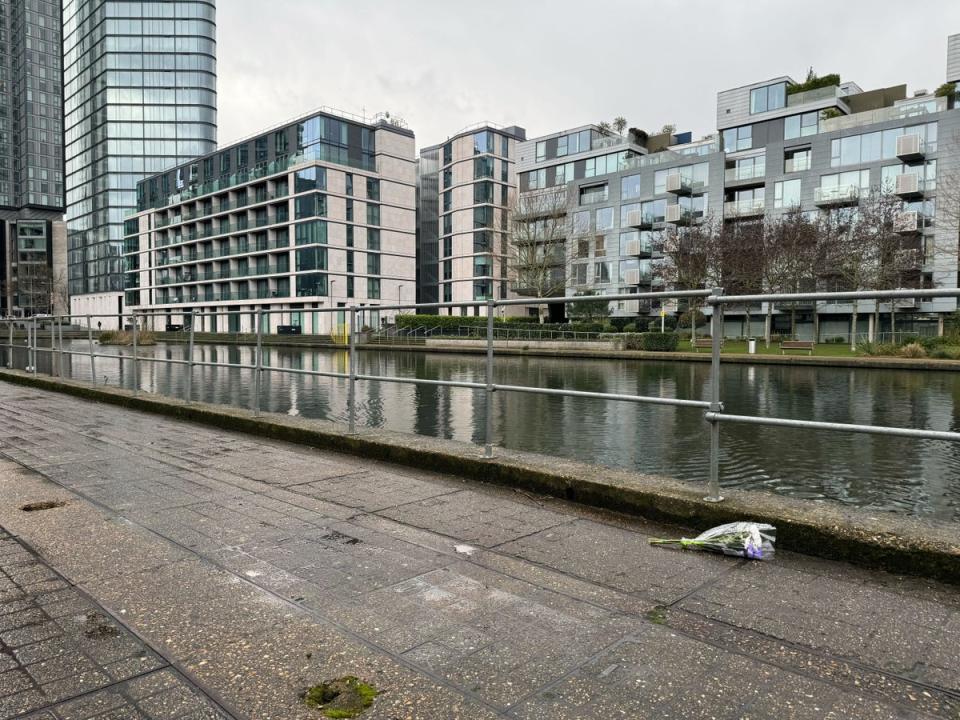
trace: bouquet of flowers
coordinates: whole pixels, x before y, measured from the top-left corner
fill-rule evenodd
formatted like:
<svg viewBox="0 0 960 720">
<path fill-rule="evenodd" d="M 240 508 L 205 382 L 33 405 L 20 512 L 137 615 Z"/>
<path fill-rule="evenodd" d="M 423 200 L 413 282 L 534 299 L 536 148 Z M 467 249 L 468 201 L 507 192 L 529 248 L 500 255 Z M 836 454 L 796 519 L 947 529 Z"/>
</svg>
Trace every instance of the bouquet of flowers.
<svg viewBox="0 0 960 720">
<path fill-rule="evenodd" d="M 651 545 L 678 545 L 684 549 L 697 549 L 720 553 L 726 555 L 759 560 L 768 560 L 773 558 L 776 528 L 770 525 L 750 522 L 736 522 L 715 527 L 702 533 L 694 539 L 649 539 Z"/>
</svg>

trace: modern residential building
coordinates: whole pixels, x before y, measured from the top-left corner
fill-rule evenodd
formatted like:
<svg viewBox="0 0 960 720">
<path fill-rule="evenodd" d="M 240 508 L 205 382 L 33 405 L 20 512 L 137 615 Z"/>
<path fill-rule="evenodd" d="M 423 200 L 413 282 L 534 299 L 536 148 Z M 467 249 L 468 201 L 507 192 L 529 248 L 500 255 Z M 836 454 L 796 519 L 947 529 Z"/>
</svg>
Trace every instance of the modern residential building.
<svg viewBox="0 0 960 720">
<path fill-rule="evenodd" d="M 525 129 L 515 126 L 506 127 L 484 122 L 462 130 L 442 143 L 421 150 L 418 180 L 418 297 L 421 302 L 465 302 L 504 299 L 509 296 L 507 227 L 510 210 L 516 194 L 516 163 L 517 145 L 525 139 Z M 441 309 L 440 314 L 486 314 L 484 307 L 472 306 L 453 310 Z"/>
<path fill-rule="evenodd" d="M 866 197 L 879 192 L 899 200 L 896 230 L 918 249 L 912 287 L 957 287 L 958 225 L 960 214 L 960 110 L 956 86 L 948 82 L 932 93 L 922 89 L 909 95 L 904 85 L 866 91 L 833 75 L 803 84 L 782 76 L 717 93 L 717 134 L 694 142 L 689 135 L 650 136 L 635 129 L 620 137 L 591 125 L 537 138 L 520 145 L 518 167 L 521 198 L 566 186 L 567 206 L 565 269 L 568 293 L 615 294 L 646 291 L 653 288 L 656 239 L 668 226 L 684 226 L 709 216 L 728 224 L 760 222 L 798 208 L 809 217 L 851 217 Z M 935 321 L 958 306 L 954 299 L 897 302 L 896 310 L 909 322 Z M 819 337 L 848 333 L 851 305 L 822 304 L 816 308 Z M 960 35 L 948 39 L 947 80 L 960 77 Z M 657 306 L 628 301 L 612 305 L 611 314 L 647 317 Z M 861 302 L 859 333 L 872 328 L 873 302 Z M 813 333 L 813 305 L 799 308 L 804 335 Z M 736 328 L 739 310 L 731 308 L 728 329 L 745 334 L 757 333 L 758 326 Z M 778 312 L 774 330 L 786 330 L 790 319 Z M 881 304 L 882 313 L 890 312 L 889 303 Z M 819 282 L 820 289 L 840 288 Z"/>
<path fill-rule="evenodd" d="M 136 208 L 136 184 L 141 179 L 216 149 L 216 32 L 214 0 L 179 0 L 175 2 L 84 0 L 63 0 L 64 64 L 64 108 L 66 143 L 66 194 L 69 253 L 69 288 L 73 313 L 116 313 L 119 319 L 123 309 L 123 223 L 128 212 Z"/>
<path fill-rule="evenodd" d="M 11 0 L 0 4 L 0 75 L 3 81 L 0 85 L 0 316 L 61 312 L 66 282 L 63 216 L 64 204 L 62 41 L 60 3 Z"/>
<path fill-rule="evenodd" d="M 319 309 L 361 307 L 361 323 L 378 328 L 394 311 L 381 315 L 378 306 L 414 302 L 416 277 L 416 172 L 414 134 L 399 121 L 377 117 L 370 121 L 325 109 L 207 154 L 137 184 L 137 213 L 126 220 L 127 310 L 150 315 L 149 326 L 162 331 L 167 325 L 189 325 L 196 311 L 201 331 L 255 332 L 257 309 L 278 310 L 264 330 L 276 331 L 279 325 L 294 326 L 304 333 L 332 334 L 343 327 L 347 310 L 320 313 Z"/>
</svg>

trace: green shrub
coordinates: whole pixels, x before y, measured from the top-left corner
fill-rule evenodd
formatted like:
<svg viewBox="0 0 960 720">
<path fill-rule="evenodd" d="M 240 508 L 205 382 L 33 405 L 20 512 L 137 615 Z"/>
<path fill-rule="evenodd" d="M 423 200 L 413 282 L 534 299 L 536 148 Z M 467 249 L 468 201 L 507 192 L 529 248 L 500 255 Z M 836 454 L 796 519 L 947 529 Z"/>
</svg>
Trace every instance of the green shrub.
<svg viewBox="0 0 960 720">
<path fill-rule="evenodd" d="M 960 345 L 956 346 L 941 346 L 928 351 L 928 357 L 934 359 L 939 359 L 960 360 Z"/>
<path fill-rule="evenodd" d="M 689 328 L 691 323 L 691 320 L 694 316 L 690 310 L 681 314 L 678 320 L 675 321 L 674 327 Z M 698 326 L 702 325 L 706 320 L 706 316 L 700 311 L 698 309 L 695 313 L 695 321 Z"/>
<path fill-rule="evenodd" d="M 833 73 L 818 77 L 811 69 L 805 82 L 787 86 L 786 94 L 789 95 L 830 86 L 839 86 L 841 81 L 839 74 Z"/>
<path fill-rule="evenodd" d="M 640 333 L 632 332 L 623 332 L 621 336 L 622 349 L 627 350 L 641 350 L 641 339 L 642 335 Z"/>
<path fill-rule="evenodd" d="M 858 345 L 859 350 L 865 354 L 871 356 L 898 356 L 901 347 L 893 343 L 881 343 L 865 342 Z"/>
<path fill-rule="evenodd" d="M 836 336 L 832 337 L 824 338 L 823 342 L 826 344 L 843 344 L 847 342 L 847 339 L 841 336 Z"/>
<path fill-rule="evenodd" d="M 934 336 L 917 338 L 917 340 L 928 352 L 938 348 L 950 346 L 960 346 L 960 336 Z"/>
<path fill-rule="evenodd" d="M 622 327 L 622 332 L 627 333 L 634 333 L 637 331 L 637 327 L 636 323 L 628 323 Z"/>
<path fill-rule="evenodd" d="M 626 317 L 613 317 L 608 319 L 608 323 L 616 328 L 615 332 L 624 332 L 627 325 L 632 322 L 632 318 Z"/>
<path fill-rule="evenodd" d="M 648 332 L 640 334 L 640 349 L 643 350 L 657 352 L 671 352 L 676 351 L 680 337 L 676 333 L 670 332 L 663 333 L 657 332 Z"/>
</svg>

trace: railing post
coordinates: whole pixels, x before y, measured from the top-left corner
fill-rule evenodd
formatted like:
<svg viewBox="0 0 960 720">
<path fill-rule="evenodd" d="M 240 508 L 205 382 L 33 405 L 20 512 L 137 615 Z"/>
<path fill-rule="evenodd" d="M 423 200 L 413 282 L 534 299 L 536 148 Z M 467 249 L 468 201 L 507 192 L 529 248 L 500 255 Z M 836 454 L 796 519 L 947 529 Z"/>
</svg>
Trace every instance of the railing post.
<svg viewBox="0 0 960 720">
<path fill-rule="evenodd" d="M 63 316 L 59 316 L 59 321 L 57 325 L 58 362 L 58 374 L 61 379 L 64 377 L 63 368 L 64 351 L 63 350 L 63 337 L 62 333 L 63 327 Z"/>
<path fill-rule="evenodd" d="M 254 415 L 258 417 L 260 414 L 260 409 L 262 385 L 263 361 L 263 346 L 262 344 L 263 338 L 264 313 L 261 307 L 258 316 L 256 350 L 256 358 L 254 374 L 254 390 L 253 407 Z"/>
<path fill-rule="evenodd" d="M 723 408 L 721 401 L 720 385 L 721 381 L 721 368 L 720 361 L 723 330 L 723 307 L 720 302 L 712 302 L 713 310 L 711 318 L 711 359 L 710 382 L 711 389 L 710 408 L 710 413 L 720 413 Z M 710 422 L 710 444 L 708 496 L 703 499 L 709 502 L 719 502 L 724 499 L 720 494 L 719 475 L 720 422 L 711 416 Z M 723 294 L 723 288 L 713 288 L 711 297 L 718 298 Z"/>
<path fill-rule="evenodd" d="M 88 327 L 88 343 L 90 366 L 92 383 L 96 386 L 96 380 L 95 361 L 92 332 L 92 317 L 89 315 L 86 316 Z"/>
<path fill-rule="evenodd" d="M 186 403 L 191 403 L 192 393 L 194 339 L 195 311 L 191 311 L 190 316 L 191 316 L 188 345 L 187 370 L 186 395 Z"/>
<path fill-rule="evenodd" d="M 13 369 L 14 365 L 13 363 L 14 345 L 14 324 L 12 318 L 8 320 L 9 338 L 8 346 L 7 367 L 9 369 Z"/>
<path fill-rule="evenodd" d="M 35 316 L 33 319 L 33 338 L 31 348 L 31 356 L 32 354 L 31 362 L 32 372 L 36 377 L 37 373 L 38 348 L 39 344 L 38 335 L 38 324 Z"/>
<path fill-rule="evenodd" d="M 495 301 L 491 299 L 487 301 L 487 329 L 486 364 L 485 417 L 485 440 L 484 457 L 488 459 L 493 458 L 493 398 L 494 392 L 493 383 L 494 341 L 493 343 L 494 325 Z"/>
<path fill-rule="evenodd" d="M 138 358 L 138 321 L 135 313 L 132 313 L 132 334 L 133 355 L 132 359 L 133 377 L 133 393 L 138 395 L 139 389 Z"/>
<path fill-rule="evenodd" d="M 351 306 L 350 312 L 348 356 L 349 364 L 349 376 L 348 407 L 349 421 L 348 432 L 353 435 L 356 431 L 356 398 L 355 394 L 357 370 L 355 339 L 356 308 Z"/>
</svg>

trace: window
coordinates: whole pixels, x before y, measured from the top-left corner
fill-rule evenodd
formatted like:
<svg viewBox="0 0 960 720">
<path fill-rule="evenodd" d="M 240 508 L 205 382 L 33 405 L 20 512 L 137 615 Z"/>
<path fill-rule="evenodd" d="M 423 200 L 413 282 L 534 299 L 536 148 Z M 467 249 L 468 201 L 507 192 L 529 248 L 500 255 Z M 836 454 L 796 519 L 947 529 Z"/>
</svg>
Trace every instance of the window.
<svg viewBox="0 0 960 720">
<path fill-rule="evenodd" d="M 567 163 L 563 165 L 559 165 L 555 167 L 555 180 L 554 185 L 562 185 L 573 180 L 574 178 L 574 163 Z"/>
<path fill-rule="evenodd" d="M 588 265 L 584 263 L 579 264 L 572 265 L 572 280 L 574 285 L 587 285 L 587 275 Z"/>
<path fill-rule="evenodd" d="M 590 211 L 579 211 L 573 214 L 573 232 L 577 234 L 583 233 L 589 231 L 590 227 Z"/>
<path fill-rule="evenodd" d="M 366 204 L 366 223 L 369 225 L 380 225 L 380 206 L 373 204 Z"/>
<path fill-rule="evenodd" d="M 451 211 L 452 207 L 452 191 L 448 190 L 443 192 L 443 212 L 447 212 Z"/>
<path fill-rule="evenodd" d="M 568 154 L 568 136 L 562 136 L 558 138 L 557 157 L 562 157 Z"/>
<path fill-rule="evenodd" d="M 443 285 L 443 302 L 447 303 L 452 302 L 452 285 L 448 283 Z"/>
<path fill-rule="evenodd" d="M 805 148 L 803 149 L 785 151 L 784 171 L 787 173 L 809 170 L 811 166 L 811 148 Z"/>
<path fill-rule="evenodd" d="M 705 217 L 708 206 L 708 194 L 680 197 L 678 200 L 683 215 L 690 218 L 701 218 Z"/>
<path fill-rule="evenodd" d="M 782 181 L 776 182 L 774 186 L 774 208 L 789 208 L 799 206 L 801 199 L 801 179 L 793 179 L 795 180 Z"/>
<path fill-rule="evenodd" d="M 494 158 L 487 156 L 474 158 L 474 173 L 475 179 L 482 178 L 494 178 Z"/>
<path fill-rule="evenodd" d="M 583 259 L 590 257 L 590 249 L 589 242 L 586 238 L 582 238 L 577 241 L 577 257 Z"/>
<path fill-rule="evenodd" d="M 474 193 L 474 204 L 493 203 L 494 187 L 493 182 L 490 181 L 476 182 L 473 187 Z"/>
<path fill-rule="evenodd" d="M 295 225 L 295 239 L 296 245 L 301 245 L 317 243 L 322 244 L 327 244 L 327 222 L 322 220 L 314 220 Z"/>
<path fill-rule="evenodd" d="M 493 233 L 489 230 L 479 230 L 474 232 L 473 241 L 473 252 L 475 253 L 492 251 L 493 247 Z"/>
<path fill-rule="evenodd" d="M 604 236 L 596 236 L 594 242 L 594 257 L 602 257 L 606 255 L 605 240 Z"/>
<path fill-rule="evenodd" d="M 489 280 L 484 280 L 480 281 L 474 282 L 474 300 L 488 300 L 492 299 L 492 289 L 493 283 Z"/>
<path fill-rule="evenodd" d="M 792 139 L 809 136 L 815 134 L 819 131 L 819 111 L 786 117 L 784 121 L 784 139 Z"/>
<path fill-rule="evenodd" d="M 820 186 L 822 190 L 838 193 L 844 192 L 851 188 L 858 190 L 860 195 L 869 194 L 870 186 L 870 170 L 854 170 L 834 174 L 821 176 Z"/>
<path fill-rule="evenodd" d="M 452 143 L 448 143 L 443 146 L 443 164 L 446 165 L 452 162 Z"/>
<path fill-rule="evenodd" d="M 493 208 L 489 206 L 481 206 L 473 208 L 474 224 L 474 229 L 488 228 L 492 228 L 494 224 L 494 215 Z"/>
<path fill-rule="evenodd" d="M 492 257 L 488 255 L 474 257 L 474 264 L 473 273 L 474 277 L 493 276 L 493 261 Z"/>
<path fill-rule="evenodd" d="M 652 201 L 641 203 L 641 212 L 645 221 L 651 223 L 659 223 L 665 221 L 666 203 L 666 198 Z"/>
<path fill-rule="evenodd" d="M 443 240 L 443 253 L 442 257 L 448 257 L 452 255 L 452 237 L 444 237 Z"/>
<path fill-rule="evenodd" d="M 546 141 L 540 141 L 536 143 L 536 162 L 544 161 L 546 158 Z"/>
<path fill-rule="evenodd" d="M 452 170 L 446 168 L 443 172 L 443 187 L 448 188 L 452 186 Z"/>
<path fill-rule="evenodd" d="M 786 82 L 752 89 L 750 96 L 750 113 L 753 114 L 765 112 L 783 108 L 786 104 Z"/>
<path fill-rule="evenodd" d="M 366 183 L 366 193 L 368 199 L 378 201 L 380 200 L 380 180 L 373 178 L 367 178 Z"/>
<path fill-rule="evenodd" d="M 448 214 L 442 217 L 442 235 L 449 235 L 452 231 L 452 216 Z"/>
<path fill-rule="evenodd" d="M 448 280 L 452 279 L 452 260 L 447 260 L 443 262 L 443 280 Z"/>
<path fill-rule="evenodd" d="M 546 182 L 546 170 L 544 169 L 531 171 L 526 174 L 528 179 L 528 189 L 542 189 L 547 187 Z"/>
<path fill-rule="evenodd" d="M 582 205 L 600 202 L 604 202 L 608 200 L 608 184 L 604 184 L 581 187 L 579 193 L 579 204 Z"/>
<path fill-rule="evenodd" d="M 296 251 L 296 271 L 322 270 L 327 270 L 327 247 L 313 247 Z"/>
<path fill-rule="evenodd" d="M 381 244 L 380 229 L 368 228 L 366 233 L 367 239 L 367 250 L 381 250 Z"/>
<path fill-rule="evenodd" d="M 377 253 L 367 253 L 367 275 L 381 275 L 381 256 Z"/>
<path fill-rule="evenodd" d="M 318 193 L 295 197 L 295 217 L 297 219 L 314 216 L 326 216 L 326 196 Z"/>
<path fill-rule="evenodd" d="M 345 194 L 351 197 L 354 193 L 354 177 L 352 173 L 345 173 Z"/>
<path fill-rule="evenodd" d="M 501 156 L 508 159 L 510 155 L 509 150 L 509 138 L 505 136 L 501 136 Z"/>
<path fill-rule="evenodd" d="M 502 182 L 509 182 L 509 171 L 510 165 L 507 161 L 501 160 L 499 163 L 501 168 L 501 172 L 500 177 Z"/>
<path fill-rule="evenodd" d="M 598 284 L 607 284 L 611 282 L 611 269 L 612 263 L 608 262 L 598 262 L 594 264 L 594 282 Z"/>
<path fill-rule="evenodd" d="M 296 293 L 298 297 L 311 296 L 327 296 L 327 278 L 326 274 L 320 273 L 311 273 L 313 274 L 301 275 L 296 276 Z"/>
<path fill-rule="evenodd" d="M 237 165 L 238 169 L 247 167 L 248 161 L 248 145 L 245 143 L 238 146 L 236 151 L 237 153 Z"/>
<path fill-rule="evenodd" d="M 274 133 L 275 155 L 277 156 L 286 155 L 288 148 L 288 139 L 285 131 L 281 130 Z"/>
<path fill-rule="evenodd" d="M 474 133 L 474 154 L 482 154 L 495 152 L 495 137 L 493 133 L 487 130 Z"/>
<path fill-rule="evenodd" d="M 267 137 L 260 137 L 255 140 L 255 164 L 265 163 L 268 157 L 267 142 Z"/>
<path fill-rule="evenodd" d="M 355 273 L 355 255 L 354 251 L 346 251 L 346 272 L 351 273 Z"/>
<path fill-rule="evenodd" d="M 229 152 L 225 152 L 220 155 L 220 174 L 228 174 L 231 169 L 231 160 Z"/>
<path fill-rule="evenodd" d="M 725 151 L 730 152 L 749 149 L 752 148 L 752 126 L 748 125 L 735 128 L 731 128 L 723 131 L 723 145 Z"/>
<path fill-rule="evenodd" d="M 614 226 L 614 209 L 611 207 L 596 209 L 596 230 L 600 231 L 607 230 L 612 230 Z"/>
<path fill-rule="evenodd" d="M 326 169 L 314 166 L 297 171 L 295 175 L 295 182 L 294 187 L 295 193 L 298 193 L 310 190 L 326 190 Z"/>
<path fill-rule="evenodd" d="M 346 213 L 345 218 L 348 222 L 352 222 L 354 219 L 354 202 L 352 198 L 348 198 L 346 201 L 345 212 Z"/>
<path fill-rule="evenodd" d="M 367 283 L 367 298 L 372 299 L 380 299 L 381 295 L 381 282 L 379 278 L 368 278 Z"/>
<path fill-rule="evenodd" d="M 355 278 L 352 276 L 348 276 L 346 279 L 346 297 L 351 298 L 355 297 Z"/>
<path fill-rule="evenodd" d="M 640 196 L 641 177 L 638 173 L 637 175 L 626 176 L 621 179 L 621 199 L 627 199 L 636 198 Z"/>
</svg>

